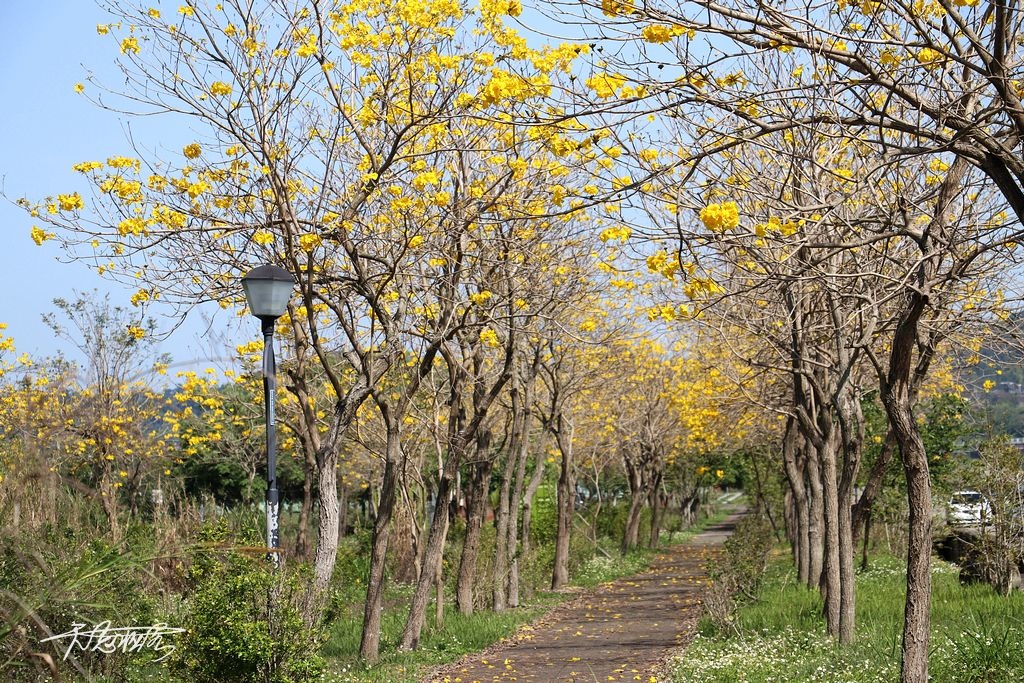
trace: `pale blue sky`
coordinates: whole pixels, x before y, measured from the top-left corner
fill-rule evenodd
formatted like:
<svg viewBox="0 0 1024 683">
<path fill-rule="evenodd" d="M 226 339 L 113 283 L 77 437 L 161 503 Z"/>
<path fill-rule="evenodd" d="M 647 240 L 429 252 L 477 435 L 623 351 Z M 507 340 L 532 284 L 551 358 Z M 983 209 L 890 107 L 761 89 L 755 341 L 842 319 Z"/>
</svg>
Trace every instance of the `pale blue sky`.
<svg viewBox="0 0 1024 683">
<path fill-rule="evenodd" d="M 92 0 L 0 0 L 0 131 L 0 186 L 10 201 L 22 196 L 38 199 L 50 194 L 86 189 L 71 166 L 77 162 L 131 153 L 126 140 L 126 120 L 99 108 L 73 90 L 92 70 L 103 81 L 117 85 L 112 60 L 117 48 L 109 36 L 99 37 L 94 27 L 106 17 Z M 61 348 L 39 316 L 52 310 L 54 297 L 72 297 L 72 290 L 85 292 L 97 288 L 111 293 L 112 303 L 128 306 L 131 292 L 105 281 L 83 263 L 58 263 L 61 250 L 51 241 L 38 248 L 28 235 L 32 224 L 27 214 L 4 200 L 0 204 L 4 264 L 0 269 L 0 321 L 6 322 L 19 350 L 35 355 L 51 355 Z M 211 334 L 197 311 L 162 346 L 177 361 L 190 361 L 223 354 L 224 343 L 210 343 Z M 131 124 L 136 137 L 160 136 L 160 140 L 144 139 L 148 146 L 165 142 L 172 146 L 190 136 L 179 121 L 148 121 L 141 131 L 137 122 Z M 214 328 L 235 325 L 225 316 L 219 316 Z M 169 330 L 172 321 L 157 318 L 158 326 Z M 258 334 L 258 323 L 252 321 L 253 337 Z M 209 315 L 215 307 L 202 309 Z"/>
</svg>

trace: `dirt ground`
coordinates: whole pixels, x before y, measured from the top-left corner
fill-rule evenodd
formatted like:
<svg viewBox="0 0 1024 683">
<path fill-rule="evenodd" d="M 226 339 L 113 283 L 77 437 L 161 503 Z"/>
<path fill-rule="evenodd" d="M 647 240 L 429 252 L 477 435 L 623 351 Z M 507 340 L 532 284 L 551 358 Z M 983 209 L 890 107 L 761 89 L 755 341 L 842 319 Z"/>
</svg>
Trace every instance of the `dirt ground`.
<svg viewBox="0 0 1024 683">
<path fill-rule="evenodd" d="M 709 582 L 706 570 L 707 561 L 721 552 L 721 545 L 733 527 L 738 513 L 718 525 L 714 525 L 688 543 L 672 547 L 656 557 L 648 571 L 590 589 L 556 608 L 539 621 L 521 628 L 515 636 L 435 672 L 426 680 L 432 683 L 483 683 L 517 681 L 547 682 L 662 681 L 660 672 L 665 661 L 692 638 L 700 615 L 703 592 Z"/>
</svg>

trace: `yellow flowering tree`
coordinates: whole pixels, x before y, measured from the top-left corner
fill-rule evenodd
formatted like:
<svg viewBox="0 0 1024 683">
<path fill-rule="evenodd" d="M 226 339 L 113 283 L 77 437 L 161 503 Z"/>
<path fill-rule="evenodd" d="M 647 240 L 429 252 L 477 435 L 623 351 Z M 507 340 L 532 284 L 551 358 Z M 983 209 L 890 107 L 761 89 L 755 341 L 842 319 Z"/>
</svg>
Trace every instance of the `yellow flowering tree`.
<svg viewBox="0 0 1024 683">
<path fill-rule="evenodd" d="M 390 373 L 407 374 L 405 406 L 429 371 L 440 346 L 466 325 L 487 345 L 500 344 L 500 330 L 462 319 L 471 304 L 467 272 L 487 269 L 493 245 L 511 238 L 493 230 L 500 223 L 517 226 L 507 258 L 526 258 L 521 242 L 548 229 L 541 219 L 553 209 L 571 212 L 579 195 L 571 168 L 588 163 L 587 150 L 595 144 L 575 118 L 541 126 L 521 125 L 549 106 L 545 99 L 587 45 L 531 46 L 502 20 L 519 13 L 518 3 L 485 2 L 476 10 L 453 0 L 336 4 L 329 9 L 235 2 L 189 2 L 172 18 L 132 2 L 110 3 L 116 21 L 99 29 L 128 77 L 119 93 L 134 109 L 187 116 L 196 136 L 178 141 L 179 153 L 144 159 L 117 155 L 77 164 L 86 190 L 23 203 L 38 225 L 31 237 L 39 243 L 55 238 L 106 275 L 134 283 L 139 297 L 187 304 L 213 298 L 229 309 L 242 303 L 237 279 L 258 262 L 278 263 L 297 275 L 298 293 L 283 327 L 295 359 L 289 385 L 298 403 L 300 440 L 315 463 L 320 507 L 315 590 L 322 595 L 332 572 L 338 534 L 337 467 L 342 440 L 361 405 Z M 330 387 L 332 406 L 313 407 L 312 367 L 319 368 Z M 405 369 L 409 348 L 418 364 Z"/>
<path fill-rule="evenodd" d="M 149 382 L 168 362 L 167 357 L 158 353 L 153 337 L 154 323 L 125 308 L 114 306 L 95 293 L 72 300 L 57 299 L 54 303 L 59 312 L 43 316 L 56 335 L 78 350 L 85 359 L 80 364 L 66 360 L 59 361 L 73 378 L 58 415 L 69 457 L 59 469 L 81 480 L 95 491 L 105 513 L 110 532 L 116 537 L 121 533 L 119 510 L 125 502 L 133 512 L 137 510 L 147 475 L 164 469 L 168 446 L 165 432 L 160 425 L 165 409 L 165 396 Z"/>
</svg>

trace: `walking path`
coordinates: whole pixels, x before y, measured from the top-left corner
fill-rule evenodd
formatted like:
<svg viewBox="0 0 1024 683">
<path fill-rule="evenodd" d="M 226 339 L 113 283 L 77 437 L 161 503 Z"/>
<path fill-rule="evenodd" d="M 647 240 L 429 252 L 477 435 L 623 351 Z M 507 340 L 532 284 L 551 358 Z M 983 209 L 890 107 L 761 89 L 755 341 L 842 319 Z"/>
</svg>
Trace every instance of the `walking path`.
<svg viewBox="0 0 1024 683">
<path fill-rule="evenodd" d="M 688 543 L 672 547 L 656 557 L 648 571 L 599 586 L 556 608 L 538 622 L 522 628 L 513 638 L 502 641 L 483 653 L 476 653 L 435 673 L 427 680 L 433 683 L 486 683 L 516 681 L 551 682 L 660 681 L 659 668 L 673 652 L 690 641 L 701 613 L 702 595 L 709 582 L 706 562 L 717 554 L 741 513 L 736 512 L 723 522 L 710 527 Z"/>
</svg>

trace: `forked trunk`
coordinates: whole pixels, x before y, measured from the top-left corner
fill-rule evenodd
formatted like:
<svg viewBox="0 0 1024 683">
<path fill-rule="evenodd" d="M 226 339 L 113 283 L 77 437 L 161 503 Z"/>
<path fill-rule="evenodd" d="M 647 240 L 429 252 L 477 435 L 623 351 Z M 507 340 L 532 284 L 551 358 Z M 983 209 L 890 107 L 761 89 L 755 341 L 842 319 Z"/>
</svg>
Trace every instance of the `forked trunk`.
<svg viewBox="0 0 1024 683">
<path fill-rule="evenodd" d="M 438 482 L 436 503 L 428 534 L 423 563 L 423 570 L 417 583 L 411 603 L 410 610 L 399 644 L 399 651 L 410 651 L 418 647 L 431 589 L 435 587 L 435 580 L 439 571 L 448 529 L 449 504 L 453 493 L 455 479 L 462 457 L 464 446 L 453 442 Z"/>
</svg>

